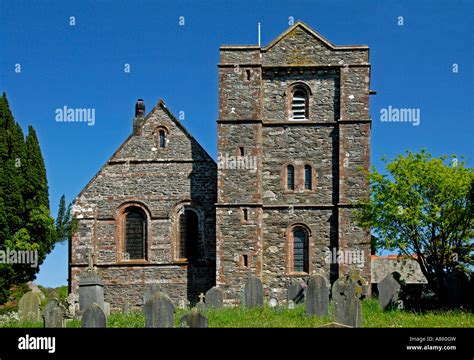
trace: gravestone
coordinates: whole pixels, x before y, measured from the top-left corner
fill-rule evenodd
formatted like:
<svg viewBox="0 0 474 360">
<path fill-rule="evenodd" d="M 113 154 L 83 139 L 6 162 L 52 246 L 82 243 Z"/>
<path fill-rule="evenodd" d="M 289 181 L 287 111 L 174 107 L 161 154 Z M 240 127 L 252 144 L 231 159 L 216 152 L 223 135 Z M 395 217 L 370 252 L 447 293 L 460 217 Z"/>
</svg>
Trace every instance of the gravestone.
<svg viewBox="0 0 474 360">
<path fill-rule="evenodd" d="M 204 299 L 205 301 L 205 297 L 204 293 L 200 293 L 198 297 L 199 298 L 199 302 L 194 306 L 200 311 L 206 310 L 205 309 L 205 304 Z"/>
<path fill-rule="evenodd" d="M 287 293 L 287 302 L 292 301 L 296 304 L 304 303 L 305 299 L 305 286 L 300 282 L 293 282 L 288 286 Z"/>
<path fill-rule="evenodd" d="M 106 316 L 102 308 L 96 303 L 92 303 L 87 306 L 82 315 L 82 328 L 106 328 Z"/>
<path fill-rule="evenodd" d="M 71 293 L 66 297 L 67 309 L 67 316 L 70 318 L 74 318 L 79 311 L 79 296 L 75 293 Z"/>
<path fill-rule="evenodd" d="M 187 309 L 188 307 L 188 301 L 184 299 L 180 299 L 178 305 L 179 308 L 182 309 Z"/>
<path fill-rule="evenodd" d="M 34 293 L 36 293 L 40 298 L 40 300 L 44 300 L 46 298 L 44 294 L 42 292 L 37 285 L 37 284 L 32 281 L 29 281 L 27 284 L 29 289 Z"/>
<path fill-rule="evenodd" d="M 306 290 L 305 309 L 305 315 L 329 316 L 329 291 L 327 281 L 324 276 L 319 274 L 315 274 L 310 276 L 308 280 L 308 285 Z"/>
<path fill-rule="evenodd" d="M 157 291 L 148 299 L 144 306 L 145 323 L 145 327 L 152 328 L 169 328 L 174 327 L 174 321 L 175 307 L 172 302 L 170 298 L 165 294 L 161 292 Z"/>
<path fill-rule="evenodd" d="M 379 303 L 382 309 L 386 310 L 395 308 L 398 304 L 399 296 L 401 288 L 401 284 L 399 282 L 400 274 L 396 272 L 387 275 L 377 286 Z"/>
<path fill-rule="evenodd" d="M 295 309 L 295 302 L 293 300 L 289 300 L 288 303 L 288 309 Z"/>
<path fill-rule="evenodd" d="M 367 282 L 361 275 L 361 270 L 352 270 L 345 278 L 345 282 L 349 292 L 350 290 L 359 300 L 363 299 L 367 297 L 368 291 L 368 286 Z"/>
<path fill-rule="evenodd" d="M 95 271 L 83 271 L 79 276 L 79 296 L 80 312 L 83 312 L 90 304 L 95 303 L 99 305 L 103 310 L 104 306 L 104 298 L 103 285 L 101 279 Z"/>
<path fill-rule="evenodd" d="M 194 308 L 193 308 L 190 313 L 183 316 L 180 320 L 180 327 L 197 328 L 207 328 L 208 326 L 208 319 L 200 313 L 198 309 Z"/>
<path fill-rule="evenodd" d="M 22 296 L 20 300 L 18 305 L 20 320 L 23 321 L 40 321 L 40 306 L 41 300 L 37 293 L 32 292 L 34 291 L 29 291 Z"/>
<path fill-rule="evenodd" d="M 161 291 L 161 287 L 160 284 L 158 284 L 154 283 L 154 284 L 149 285 L 146 289 L 144 293 L 143 300 L 143 304 L 144 304 L 152 297 L 155 292 L 159 292 Z"/>
<path fill-rule="evenodd" d="M 106 316 L 110 316 L 110 303 L 108 302 L 104 302 L 104 309 L 103 309 Z"/>
<path fill-rule="evenodd" d="M 221 291 L 221 290 L 216 287 L 213 287 L 207 291 L 205 297 L 205 304 L 206 308 L 222 308 L 223 306 L 223 295 Z"/>
<path fill-rule="evenodd" d="M 244 298 L 245 306 L 249 308 L 252 307 L 263 306 L 263 286 L 260 279 L 253 274 L 247 281 L 245 285 L 244 292 Z"/>
<path fill-rule="evenodd" d="M 362 307 L 361 300 L 367 295 L 367 284 L 357 271 L 335 281 L 332 287 L 332 298 L 334 306 L 334 322 L 353 327 L 362 327 Z"/>
<path fill-rule="evenodd" d="M 58 300 L 52 300 L 47 303 L 43 312 L 44 324 L 44 328 L 64 328 L 64 320 L 66 316 L 66 310 L 64 306 L 60 304 Z"/>
<path fill-rule="evenodd" d="M 276 308 L 279 304 L 279 302 L 277 298 L 272 297 L 272 298 L 269 299 L 268 304 L 271 308 Z"/>
</svg>

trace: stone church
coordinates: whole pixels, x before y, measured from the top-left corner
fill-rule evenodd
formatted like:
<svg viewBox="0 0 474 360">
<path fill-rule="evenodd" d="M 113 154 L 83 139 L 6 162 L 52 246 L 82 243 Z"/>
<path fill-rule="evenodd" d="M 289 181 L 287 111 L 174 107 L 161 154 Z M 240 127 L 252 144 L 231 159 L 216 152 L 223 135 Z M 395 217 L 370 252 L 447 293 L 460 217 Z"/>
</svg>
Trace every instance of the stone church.
<svg viewBox="0 0 474 360">
<path fill-rule="evenodd" d="M 364 45 L 336 46 L 302 22 L 297 22 L 267 46 L 243 45 L 221 45 L 218 69 L 219 88 L 218 139 L 218 159 L 217 164 L 176 118 L 162 100 L 146 115 L 144 101 L 137 101 L 132 133 L 76 198 L 73 212 L 79 223 L 77 231 L 70 241 L 69 282 L 71 291 L 77 292 L 79 273 L 93 267 L 103 281 L 105 298 L 114 309 L 142 305 L 144 290 L 155 283 L 176 302 L 184 300 L 194 303 L 199 295 L 215 285 L 222 290 L 227 304 L 240 303 L 245 282 L 253 274 L 262 280 L 266 295 L 286 299 L 286 289 L 290 282 L 306 280 L 310 273 L 323 273 L 331 282 L 354 266 L 370 281 L 370 233 L 355 224 L 353 212 L 354 202 L 368 194 L 368 184 L 361 169 L 369 169 L 371 121 L 369 111 L 370 81 L 369 48 Z M 362 254 L 358 262 L 346 261 L 343 252 Z M 327 254 L 342 254 L 337 259 Z"/>
</svg>

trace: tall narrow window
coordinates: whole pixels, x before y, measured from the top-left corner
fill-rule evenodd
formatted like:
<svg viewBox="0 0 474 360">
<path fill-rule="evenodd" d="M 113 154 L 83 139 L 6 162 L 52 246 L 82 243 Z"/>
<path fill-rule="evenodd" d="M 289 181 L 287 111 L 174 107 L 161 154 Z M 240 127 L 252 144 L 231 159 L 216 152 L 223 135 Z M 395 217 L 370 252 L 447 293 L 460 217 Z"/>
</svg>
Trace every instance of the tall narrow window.
<svg viewBox="0 0 474 360">
<path fill-rule="evenodd" d="M 297 227 L 293 229 L 293 272 L 304 272 L 308 273 L 309 266 L 308 261 L 308 233 L 306 229 L 302 227 Z"/>
<path fill-rule="evenodd" d="M 305 190 L 312 190 L 312 167 L 309 165 L 305 165 L 304 169 L 305 181 Z"/>
<path fill-rule="evenodd" d="M 287 189 L 290 190 L 294 190 L 295 186 L 295 173 L 294 166 L 292 165 L 288 165 L 287 168 Z"/>
<path fill-rule="evenodd" d="M 245 209 L 242 209 L 243 214 L 241 215 L 243 215 L 243 219 L 244 221 L 248 221 L 248 209 L 244 208 Z"/>
<path fill-rule="evenodd" d="M 192 261 L 196 259 L 198 255 L 199 229 L 199 224 L 197 214 L 192 210 L 186 209 L 180 216 L 180 220 L 179 227 L 180 231 L 179 254 L 179 258 L 183 259 L 187 259 L 188 261 Z"/>
<path fill-rule="evenodd" d="M 244 147 L 239 147 L 239 152 L 240 156 L 244 156 L 245 155 L 245 151 Z"/>
<path fill-rule="evenodd" d="M 250 81 L 251 79 L 251 73 L 250 69 L 247 69 L 246 72 L 246 77 L 247 81 Z"/>
<path fill-rule="evenodd" d="M 248 260 L 248 256 L 247 254 L 243 254 L 242 257 L 242 266 L 248 268 L 249 266 Z"/>
<path fill-rule="evenodd" d="M 307 93 L 300 88 L 298 88 L 293 91 L 292 97 L 291 108 L 291 120 L 308 120 L 308 100 Z"/>
<path fill-rule="evenodd" d="M 161 148 L 165 148 L 166 140 L 166 135 L 164 130 L 160 130 L 159 133 L 159 147 Z"/>
<path fill-rule="evenodd" d="M 127 212 L 125 219 L 125 251 L 127 258 L 131 260 L 136 259 L 145 259 L 146 230 L 146 218 L 142 211 L 138 209 L 132 208 Z"/>
</svg>

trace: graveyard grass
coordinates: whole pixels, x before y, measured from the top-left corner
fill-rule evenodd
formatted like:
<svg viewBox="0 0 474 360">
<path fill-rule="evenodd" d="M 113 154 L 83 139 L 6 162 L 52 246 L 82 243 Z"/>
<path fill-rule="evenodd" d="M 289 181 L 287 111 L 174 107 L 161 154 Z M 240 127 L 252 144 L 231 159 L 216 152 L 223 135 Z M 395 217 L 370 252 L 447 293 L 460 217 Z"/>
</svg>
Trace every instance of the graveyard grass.
<svg viewBox="0 0 474 360">
<path fill-rule="evenodd" d="M 304 328 L 321 326 L 332 321 L 331 317 L 326 319 L 313 316 L 304 316 L 304 306 L 297 306 L 293 311 L 285 308 L 278 308 L 262 307 L 249 309 L 242 307 L 218 309 L 214 310 L 206 310 L 202 313 L 208 317 L 209 327 L 248 328 Z M 374 299 L 363 300 L 363 327 L 394 327 L 398 328 L 407 327 L 474 327 L 474 314 L 458 310 L 454 311 L 433 311 L 418 313 L 400 310 L 384 311 L 379 307 L 378 300 Z M 112 313 L 107 320 L 107 328 L 139 328 L 144 327 L 144 317 L 142 312 L 132 312 L 122 313 Z M 42 322 L 24 322 L 12 321 L 1 326 L 6 327 L 43 327 Z M 177 309 L 175 318 L 177 327 L 182 316 L 189 312 L 188 310 Z M 68 321 L 67 327 L 82 327 L 79 320 Z"/>
</svg>

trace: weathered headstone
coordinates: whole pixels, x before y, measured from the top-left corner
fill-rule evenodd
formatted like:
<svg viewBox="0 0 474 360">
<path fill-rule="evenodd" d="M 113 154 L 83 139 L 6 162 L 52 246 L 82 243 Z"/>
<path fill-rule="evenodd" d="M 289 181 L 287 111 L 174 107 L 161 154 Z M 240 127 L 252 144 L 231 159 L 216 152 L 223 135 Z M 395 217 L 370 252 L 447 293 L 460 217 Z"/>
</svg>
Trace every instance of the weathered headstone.
<svg viewBox="0 0 474 360">
<path fill-rule="evenodd" d="M 45 328 L 60 328 L 64 327 L 64 321 L 66 314 L 66 310 L 63 305 L 59 303 L 59 301 L 54 299 L 48 302 L 43 311 L 44 325 Z"/>
<path fill-rule="evenodd" d="M 99 305 L 103 310 L 104 306 L 104 300 L 103 285 L 101 279 L 95 271 L 83 271 L 79 276 L 79 297 L 80 311 L 83 312 L 90 304 L 95 303 Z"/>
<path fill-rule="evenodd" d="M 106 317 L 105 313 L 101 307 L 96 303 L 92 303 L 87 306 L 82 315 L 82 328 L 106 328 Z"/>
<path fill-rule="evenodd" d="M 159 292 L 161 291 L 161 287 L 160 284 L 155 283 L 150 285 L 145 289 L 145 290 L 143 298 L 143 304 L 144 304 L 152 297 L 154 293 Z"/>
<path fill-rule="evenodd" d="M 245 306 L 250 308 L 251 307 L 263 306 L 263 286 L 259 278 L 254 275 L 252 275 L 247 281 L 245 285 L 244 292 L 244 298 Z"/>
<path fill-rule="evenodd" d="M 40 300 L 44 300 L 46 298 L 42 291 L 40 289 L 37 285 L 37 284 L 32 281 L 29 281 L 27 284 L 29 289 L 34 293 L 36 293 L 40 298 Z"/>
<path fill-rule="evenodd" d="M 288 309 L 295 309 L 295 302 L 293 300 L 289 300 L 288 303 Z"/>
<path fill-rule="evenodd" d="M 40 306 L 41 300 L 37 293 L 30 291 L 22 296 L 20 300 L 18 305 L 20 320 L 23 321 L 40 321 Z"/>
<path fill-rule="evenodd" d="M 305 311 L 306 315 L 329 316 L 329 291 L 327 281 L 324 276 L 319 274 L 315 274 L 310 276 L 308 280 L 308 285 L 306 291 L 305 307 Z"/>
<path fill-rule="evenodd" d="M 335 322 L 353 327 L 362 327 L 362 307 L 361 300 L 367 295 L 367 284 L 358 272 L 349 274 L 348 276 L 336 280 L 332 287 L 332 298 L 334 305 L 334 318 Z"/>
<path fill-rule="evenodd" d="M 79 310 L 79 296 L 75 293 L 71 293 L 66 297 L 67 309 L 67 314 L 69 318 L 71 318 L 75 317 Z"/>
<path fill-rule="evenodd" d="M 272 298 L 269 299 L 268 304 L 271 308 L 274 308 L 278 306 L 279 304 L 279 302 L 277 298 L 272 297 Z"/>
<path fill-rule="evenodd" d="M 172 302 L 170 298 L 165 294 L 161 292 L 155 292 L 147 301 L 144 306 L 145 323 L 145 327 L 152 328 L 169 328 L 174 327 L 174 321 L 175 307 Z"/>
<path fill-rule="evenodd" d="M 401 276 L 395 272 L 390 274 L 389 274 L 377 285 L 378 293 L 378 297 L 380 306 L 385 310 L 390 309 L 397 307 L 399 298 L 399 294 L 401 289 L 401 285 L 398 280 Z"/>
<path fill-rule="evenodd" d="M 350 291 L 359 299 L 363 299 L 367 297 L 368 291 L 368 286 L 367 282 L 361 275 L 361 270 L 352 270 L 345 278 L 346 288 Z"/>
<path fill-rule="evenodd" d="M 293 282 L 288 286 L 287 293 L 287 298 L 288 302 L 292 301 L 296 304 L 304 303 L 305 299 L 305 289 L 304 285 L 300 282 Z"/>
<path fill-rule="evenodd" d="M 108 302 L 104 302 L 104 309 L 103 309 L 106 316 L 110 316 L 110 303 Z"/>
<path fill-rule="evenodd" d="M 180 299 L 178 304 L 178 308 L 183 309 L 187 309 L 188 307 L 188 301 L 184 299 Z"/>
<path fill-rule="evenodd" d="M 207 291 L 205 297 L 205 304 L 206 308 L 222 308 L 223 306 L 223 295 L 221 291 L 221 290 L 216 287 L 213 287 Z"/>
<path fill-rule="evenodd" d="M 183 316 L 180 320 L 180 327 L 199 328 L 207 328 L 208 326 L 208 319 L 200 313 L 198 309 L 194 308 L 193 308 L 190 313 Z"/>
<path fill-rule="evenodd" d="M 205 304 L 204 299 L 205 301 L 205 297 L 204 293 L 200 293 L 198 297 L 200 302 L 196 303 L 195 307 L 200 311 L 206 310 L 205 309 Z"/>
</svg>

